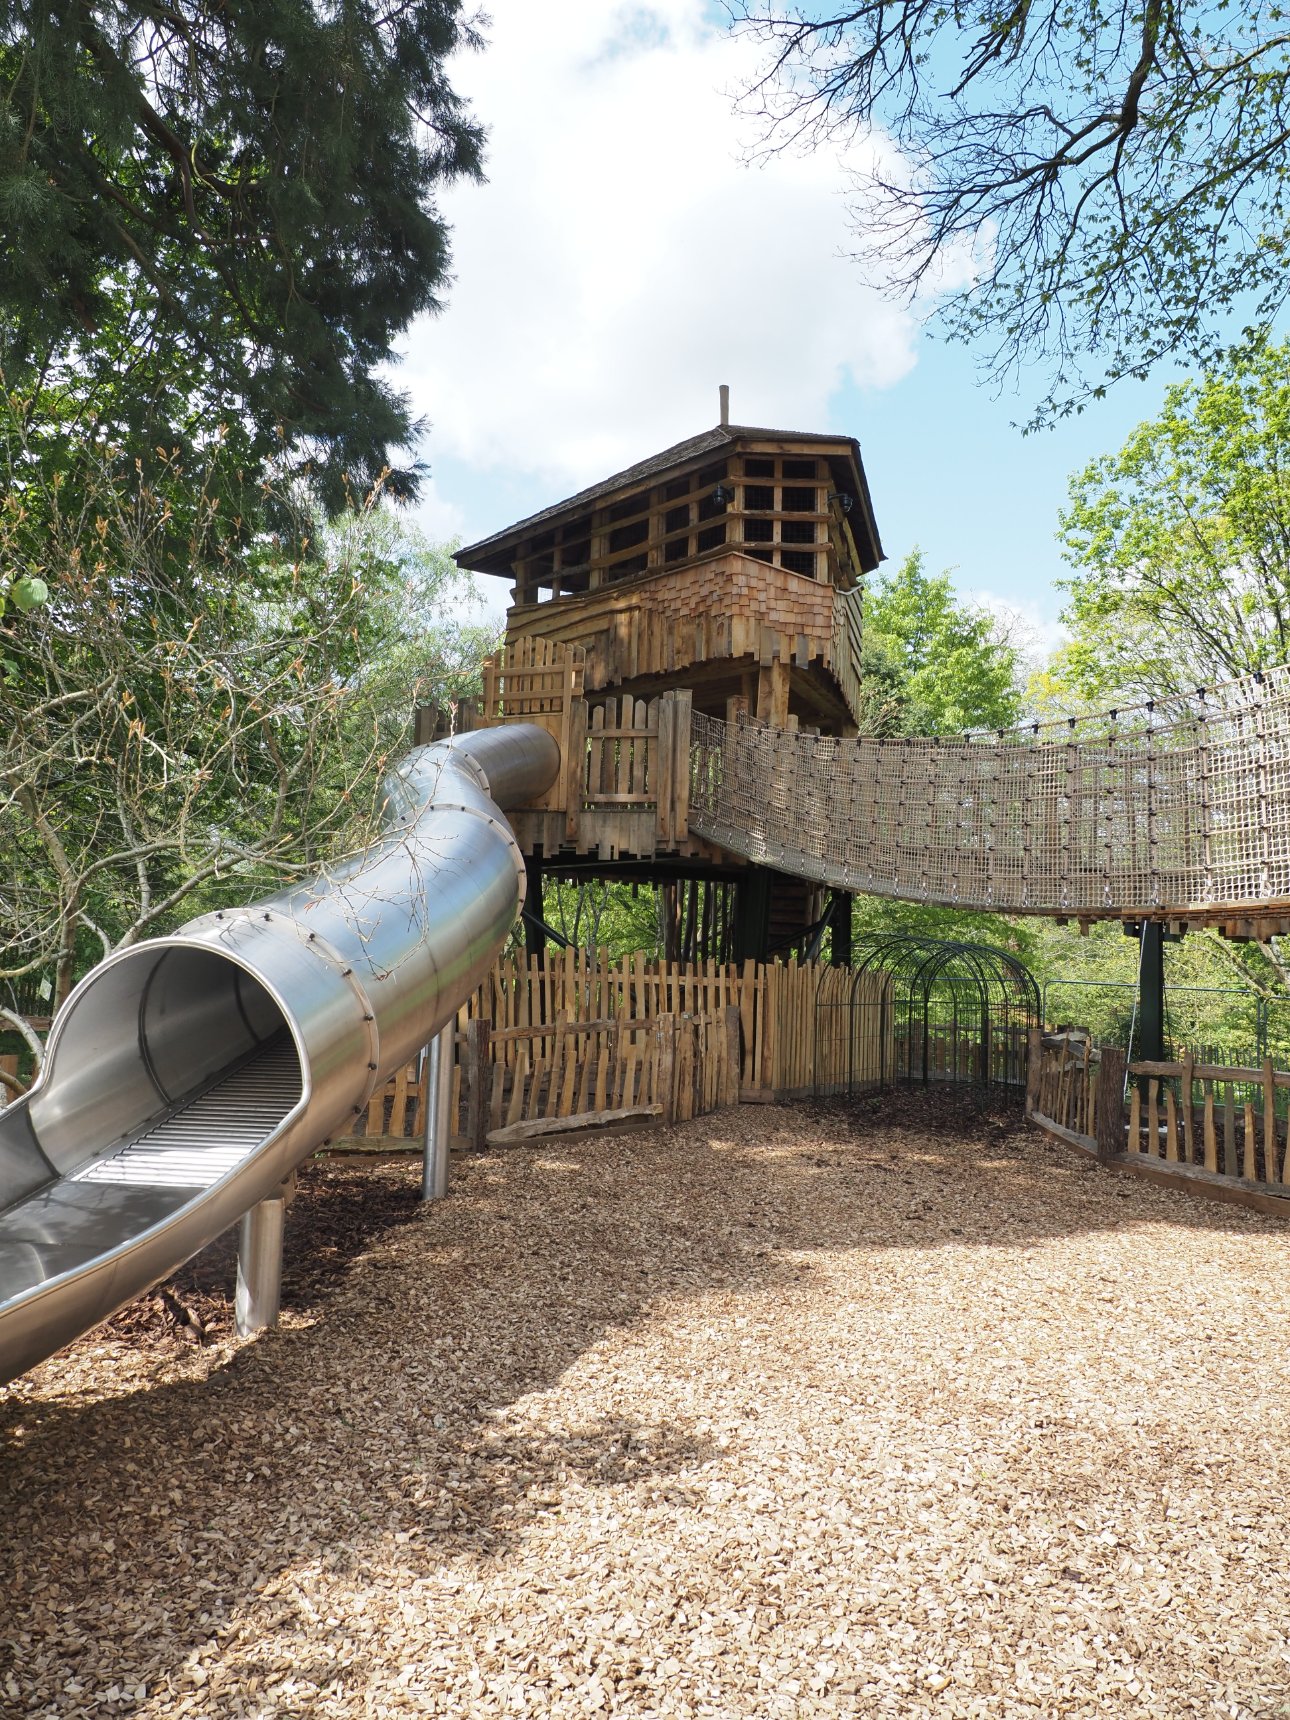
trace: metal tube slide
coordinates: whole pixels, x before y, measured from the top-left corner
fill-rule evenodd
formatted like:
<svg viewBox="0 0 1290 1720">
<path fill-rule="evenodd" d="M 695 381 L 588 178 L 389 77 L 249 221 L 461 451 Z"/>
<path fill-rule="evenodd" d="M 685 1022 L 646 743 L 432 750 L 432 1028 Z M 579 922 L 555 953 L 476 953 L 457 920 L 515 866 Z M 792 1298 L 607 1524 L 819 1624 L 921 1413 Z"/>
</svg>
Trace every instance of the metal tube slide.
<svg viewBox="0 0 1290 1720">
<path fill-rule="evenodd" d="M 560 749 L 545 729 L 519 723 L 457 737 L 412 751 L 388 778 L 382 833 L 369 849 L 343 865 L 248 908 L 207 914 L 167 936 L 115 953 L 78 984 L 51 1026 L 44 1069 L 31 1091 L 0 1114 L 0 1383 L 12 1379 L 158 1282 L 257 1204 L 275 1195 L 296 1164 L 362 1113 L 374 1088 L 438 1032 L 484 977 L 524 902 L 525 864 L 500 809 L 537 798 L 557 775 Z"/>
</svg>

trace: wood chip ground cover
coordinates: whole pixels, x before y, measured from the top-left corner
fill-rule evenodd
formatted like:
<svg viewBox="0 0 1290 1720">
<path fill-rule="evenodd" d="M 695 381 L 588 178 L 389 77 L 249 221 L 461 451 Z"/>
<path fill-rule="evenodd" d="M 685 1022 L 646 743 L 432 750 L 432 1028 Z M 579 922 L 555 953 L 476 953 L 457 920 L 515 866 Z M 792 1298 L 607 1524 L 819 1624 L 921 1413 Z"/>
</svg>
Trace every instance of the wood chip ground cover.
<svg viewBox="0 0 1290 1720">
<path fill-rule="evenodd" d="M 206 1348 L 181 1341 L 151 1301 L 0 1392 L 0 1714 L 49 1717 L 668 1716 L 1290 1716 L 1289 1230 L 1277 1222 L 1097 1171 L 1023 1127 L 937 1094 L 842 1111 L 748 1107 L 646 1135 L 498 1151 L 457 1166 L 451 1201 L 419 1210 L 413 1162 L 312 1166 L 288 1223 L 296 1253 L 284 1327 L 238 1346 L 214 1274 L 228 1272 L 227 1248 L 175 1284 L 213 1334 Z"/>
</svg>

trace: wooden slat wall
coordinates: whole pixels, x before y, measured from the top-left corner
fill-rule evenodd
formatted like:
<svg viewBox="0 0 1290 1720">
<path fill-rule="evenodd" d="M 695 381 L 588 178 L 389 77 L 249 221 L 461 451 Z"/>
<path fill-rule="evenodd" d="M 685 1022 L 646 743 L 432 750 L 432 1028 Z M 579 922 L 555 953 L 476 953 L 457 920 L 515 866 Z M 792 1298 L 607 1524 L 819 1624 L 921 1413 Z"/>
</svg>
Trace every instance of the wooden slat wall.
<svg viewBox="0 0 1290 1720">
<path fill-rule="evenodd" d="M 626 695 L 589 704 L 582 696 L 584 651 L 542 637 L 515 639 L 483 664 L 484 693 L 475 720 L 482 728 L 514 721 L 536 722 L 554 735 L 561 748 L 561 773 L 548 791 L 525 810 L 565 813 L 564 841 L 583 853 L 593 849 L 612 860 L 622 848 L 635 852 L 641 845 L 640 814 L 646 815 L 644 849 L 671 849 L 688 837 L 691 692 L 675 689 L 646 701 Z"/>
<path fill-rule="evenodd" d="M 483 692 L 476 720 L 479 727 L 490 727 L 509 721 L 531 722 L 547 729 L 561 746 L 561 772 L 546 794 L 531 804 L 545 810 L 564 810 L 570 803 L 570 772 L 581 750 L 574 746 L 575 711 L 583 690 L 585 652 L 579 646 L 560 643 L 544 637 L 533 636 L 511 641 L 485 661 L 482 670 Z"/>
<path fill-rule="evenodd" d="M 490 1130 L 515 1122 L 628 1106 L 659 1104 L 668 1120 L 685 1120 L 735 1103 L 860 1090 L 878 1086 L 892 1071 L 891 1015 L 882 978 L 816 964 L 648 963 L 641 952 L 613 962 L 606 952 L 550 951 L 543 967 L 534 958 L 508 957 L 497 964 L 483 988 L 458 1012 L 453 1106 L 459 1134 L 479 1145 Z M 412 1136 L 422 1128 L 423 1096 L 414 1065 L 396 1075 L 372 1101 L 354 1134 Z"/>
</svg>

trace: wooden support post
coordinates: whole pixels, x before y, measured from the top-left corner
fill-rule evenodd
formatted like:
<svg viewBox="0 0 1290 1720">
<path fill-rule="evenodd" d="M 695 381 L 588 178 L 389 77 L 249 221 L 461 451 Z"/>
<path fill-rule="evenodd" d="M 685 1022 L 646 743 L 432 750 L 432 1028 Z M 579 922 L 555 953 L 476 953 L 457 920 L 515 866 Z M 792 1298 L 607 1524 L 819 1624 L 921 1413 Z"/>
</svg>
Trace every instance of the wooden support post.
<svg viewBox="0 0 1290 1720">
<path fill-rule="evenodd" d="M 1030 1116 L 1035 1115 L 1039 1107 L 1040 1084 L 1042 1069 L 1042 1029 L 1036 1027 L 1028 1030 L 1027 1039 L 1027 1066 L 1025 1100 L 1025 1115 Z"/>
<path fill-rule="evenodd" d="M 544 965 L 546 938 L 541 923 L 544 919 L 543 879 L 540 854 L 525 856 L 526 890 L 524 929 L 524 942 L 526 955 L 535 957 L 539 966 Z"/>
<path fill-rule="evenodd" d="M 770 870 L 764 867 L 750 864 L 737 886 L 734 960 L 761 962 L 766 961 L 766 948 L 769 938 L 770 894 Z"/>
<path fill-rule="evenodd" d="M 1138 1056 L 1142 1062 L 1160 1062 L 1165 1060 L 1164 1028 L 1164 966 L 1163 925 L 1158 921 L 1143 920 L 1140 925 L 1141 949 L 1140 969 L 1141 979 L 1139 1013 L 1140 1022 Z M 1152 1152 L 1156 1151 L 1157 1144 L 1153 1138 Z"/>
<path fill-rule="evenodd" d="M 758 719 L 769 723 L 772 727 L 781 729 L 787 726 L 789 691 L 789 666 L 782 658 L 776 657 L 760 667 L 758 673 L 756 714 Z"/>
<path fill-rule="evenodd" d="M 414 745 L 420 746 L 430 744 L 434 739 L 438 725 L 439 715 L 438 706 L 432 705 L 418 705 L 414 707 Z"/>
<path fill-rule="evenodd" d="M 1107 1164 L 1125 1151 L 1125 1126 L 1123 1109 L 1126 1059 L 1124 1051 L 1118 1047 L 1103 1047 L 1097 1079 L 1095 1105 L 1097 1156 L 1100 1163 Z"/>
<path fill-rule="evenodd" d="M 477 1018 L 470 1021 L 467 1031 L 468 1108 L 467 1121 L 468 1146 L 472 1150 L 480 1151 L 486 1148 L 489 1125 L 490 1023 Z"/>
<path fill-rule="evenodd" d="M 847 891 L 835 890 L 831 898 L 830 927 L 830 959 L 833 966 L 850 967 L 852 958 L 852 897 Z"/>
</svg>

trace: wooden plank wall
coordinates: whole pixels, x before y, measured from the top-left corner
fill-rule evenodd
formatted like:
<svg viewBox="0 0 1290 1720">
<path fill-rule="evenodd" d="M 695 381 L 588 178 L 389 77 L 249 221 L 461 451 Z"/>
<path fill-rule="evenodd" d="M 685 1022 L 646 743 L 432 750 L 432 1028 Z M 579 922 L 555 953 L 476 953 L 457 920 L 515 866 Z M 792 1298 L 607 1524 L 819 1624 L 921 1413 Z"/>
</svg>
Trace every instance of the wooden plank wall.
<svg viewBox="0 0 1290 1720">
<path fill-rule="evenodd" d="M 863 629 L 862 609 L 863 589 L 857 588 L 848 591 L 836 589 L 833 594 L 833 615 L 829 666 L 850 711 L 857 722 L 863 721 L 865 701 L 860 667 Z"/>
<path fill-rule="evenodd" d="M 641 953 L 612 962 L 606 952 L 552 951 L 541 968 L 535 958 L 505 957 L 457 1017 L 453 1110 L 459 1139 L 482 1146 L 488 1131 L 513 1123 L 632 1106 L 659 1105 L 666 1120 L 682 1121 L 741 1101 L 758 1102 L 876 1088 L 892 1068 L 891 1024 L 881 978 L 815 964 L 680 964 L 649 962 Z M 361 1137 L 415 1136 L 423 1126 L 423 1094 L 416 1065 L 395 1075 L 375 1097 L 353 1133 Z"/>
</svg>

